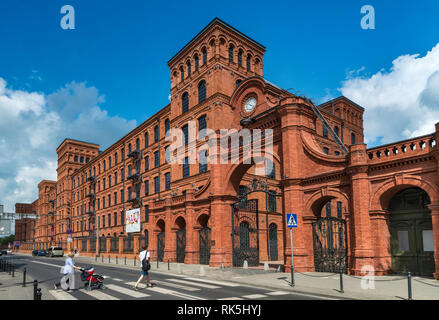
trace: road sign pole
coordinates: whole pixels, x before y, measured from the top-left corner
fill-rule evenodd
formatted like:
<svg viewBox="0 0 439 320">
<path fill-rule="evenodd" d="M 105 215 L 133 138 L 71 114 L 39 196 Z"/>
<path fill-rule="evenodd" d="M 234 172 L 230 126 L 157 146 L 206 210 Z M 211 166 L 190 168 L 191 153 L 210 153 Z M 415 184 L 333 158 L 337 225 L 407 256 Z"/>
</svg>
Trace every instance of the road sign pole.
<svg viewBox="0 0 439 320">
<path fill-rule="evenodd" d="M 293 288 L 295 284 L 294 281 L 294 266 L 293 249 L 293 243 L 292 228 L 290 228 L 290 235 L 291 253 L 291 285 Z"/>
</svg>

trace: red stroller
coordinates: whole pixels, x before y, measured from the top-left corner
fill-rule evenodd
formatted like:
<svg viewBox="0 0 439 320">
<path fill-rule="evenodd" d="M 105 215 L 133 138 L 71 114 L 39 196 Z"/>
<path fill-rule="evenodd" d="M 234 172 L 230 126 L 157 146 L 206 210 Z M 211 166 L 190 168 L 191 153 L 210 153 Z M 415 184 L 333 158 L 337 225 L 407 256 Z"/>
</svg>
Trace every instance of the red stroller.
<svg viewBox="0 0 439 320">
<path fill-rule="evenodd" d="M 91 265 L 88 269 L 81 268 L 81 279 L 84 283 L 84 287 L 89 291 L 96 287 L 97 288 L 105 289 L 105 286 L 103 282 L 104 281 L 104 277 L 103 276 L 98 274 L 94 274 L 94 269 Z"/>
</svg>

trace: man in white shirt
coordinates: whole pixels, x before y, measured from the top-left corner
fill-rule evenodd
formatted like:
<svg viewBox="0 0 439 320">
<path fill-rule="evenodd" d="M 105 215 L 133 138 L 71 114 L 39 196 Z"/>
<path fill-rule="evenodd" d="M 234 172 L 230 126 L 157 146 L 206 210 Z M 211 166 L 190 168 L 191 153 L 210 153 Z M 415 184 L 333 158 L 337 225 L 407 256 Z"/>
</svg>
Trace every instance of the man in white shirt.
<svg viewBox="0 0 439 320">
<path fill-rule="evenodd" d="M 141 275 L 136 283 L 134 287 L 135 291 L 139 289 L 137 288 L 139 284 L 142 280 L 144 276 L 146 276 L 147 282 L 147 287 L 151 287 L 153 286 L 150 281 L 150 277 L 148 272 L 150 268 L 150 252 L 148 251 L 146 246 L 145 246 L 140 250 L 142 250 L 139 255 L 140 265 L 142 269 Z"/>
</svg>

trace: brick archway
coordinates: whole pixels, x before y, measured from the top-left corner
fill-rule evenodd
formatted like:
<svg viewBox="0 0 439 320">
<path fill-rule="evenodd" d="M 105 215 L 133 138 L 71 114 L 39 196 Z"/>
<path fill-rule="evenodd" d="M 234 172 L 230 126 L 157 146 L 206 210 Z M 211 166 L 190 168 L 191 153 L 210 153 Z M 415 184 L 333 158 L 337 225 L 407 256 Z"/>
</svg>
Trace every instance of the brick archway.
<svg viewBox="0 0 439 320">
<path fill-rule="evenodd" d="M 406 175 L 397 176 L 392 179 L 387 180 L 376 190 L 371 198 L 370 207 L 370 211 L 379 210 L 387 210 L 391 199 L 398 192 L 404 189 L 412 187 L 418 187 L 425 191 L 430 198 L 431 203 L 439 203 L 439 188 L 433 183 L 416 176 Z"/>
</svg>

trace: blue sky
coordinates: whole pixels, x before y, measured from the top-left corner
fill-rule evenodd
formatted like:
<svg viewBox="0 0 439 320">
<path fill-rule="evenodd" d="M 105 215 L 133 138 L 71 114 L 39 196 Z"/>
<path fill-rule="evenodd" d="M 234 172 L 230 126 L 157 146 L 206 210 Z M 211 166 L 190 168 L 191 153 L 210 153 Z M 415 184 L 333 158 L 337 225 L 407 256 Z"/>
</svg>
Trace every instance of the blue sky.
<svg viewBox="0 0 439 320">
<path fill-rule="evenodd" d="M 37 184 L 43 179 L 56 179 L 56 147 L 67 137 L 98 143 L 105 149 L 167 104 L 170 88 L 168 60 L 186 44 L 214 18 L 218 17 L 266 47 L 264 74 L 266 79 L 285 89 L 294 88 L 317 102 L 322 102 L 343 94 L 365 108 L 364 122 L 366 143 L 370 147 L 433 132 L 435 122 L 439 121 L 439 0 L 414 0 L 254 1 L 181 1 L 45 0 L 1 0 L 0 5 L 0 154 L 9 154 L 0 158 L 0 203 L 5 203 L 5 210 L 12 210 L 15 202 L 33 201 L 37 196 Z M 75 30 L 64 30 L 59 26 L 63 16 L 60 12 L 62 5 L 72 5 L 75 10 Z M 375 30 L 363 30 L 359 24 L 363 16 L 360 11 L 363 5 L 372 5 L 375 10 Z"/>
<path fill-rule="evenodd" d="M 367 72 L 375 72 L 384 67 L 389 67 L 393 58 L 406 53 L 425 53 L 437 43 L 439 26 L 439 1 L 388 0 L 372 1 L 367 0 L 329 1 L 281 1 L 277 2 L 237 1 L 123 1 L 90 1 L 76 0 L 24 1 L 2 0 L 0 4 L 0 33 L 1 37 L 0 64 L 0 75 L 16 88 L 47 92 L 52 92 L 72 81 L 83 82 L 95 87 L 105 96 L 105 109 L 124 118 L 142 121 L 168 103 L 169 83 L 168 59 L 172 56 L 216 16 L 266 46 L 267 50 L 264 61 L 265 78 L 285 88 L 293 87 L 317 99 L 323 99 L 329 91 L 334 96 L 338 95 L 337 89 L 349 70 L 355 70 L 364 66 Z M 374 5 L 376 17 L 376 30 L 364 30 L 360 28 L 360 8 L 366 4 Z M 61 17 L 60 8 L 66 4 L 74 5 L 76 15 L 76 30 L 62 30 L 59 25 Z M 41 81 L 28 81 L 32 71 L 38 71 Z"/>
</svg>

